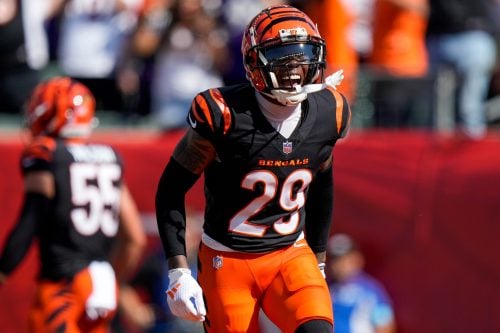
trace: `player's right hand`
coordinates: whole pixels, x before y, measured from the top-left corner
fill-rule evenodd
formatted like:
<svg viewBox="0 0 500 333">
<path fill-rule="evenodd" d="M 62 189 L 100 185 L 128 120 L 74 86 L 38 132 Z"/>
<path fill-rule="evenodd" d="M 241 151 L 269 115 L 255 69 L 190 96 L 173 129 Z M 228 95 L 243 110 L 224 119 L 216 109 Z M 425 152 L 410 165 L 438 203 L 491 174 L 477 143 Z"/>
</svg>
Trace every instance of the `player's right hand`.
<svg viewBox="0 0 500 333">
<path fill-rule="evenodd" d="M 203 301 L 202 290 L 197 281 L 193 278 L 189 269 L 185 268 L 175 268 L 168 271 L 169 282 L 169 286 L 166 292 L 167 296 L 167 302 L 172 314 L 181 318 L 194 321 L 205 321 L 206 309 Z"/>
</svg>

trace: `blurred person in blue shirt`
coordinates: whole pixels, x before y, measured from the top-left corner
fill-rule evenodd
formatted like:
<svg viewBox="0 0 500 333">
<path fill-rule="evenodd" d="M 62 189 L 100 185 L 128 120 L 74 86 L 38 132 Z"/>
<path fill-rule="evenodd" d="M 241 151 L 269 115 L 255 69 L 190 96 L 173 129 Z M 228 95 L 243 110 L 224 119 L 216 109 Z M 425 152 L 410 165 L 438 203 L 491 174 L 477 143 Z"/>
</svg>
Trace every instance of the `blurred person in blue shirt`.
<svg viewBox="0 0 500 333">
<path fill-rule="evenodd" d="M 334 333 L 396 333 L 396 328 L 392 304 L 387 292 L 381 283 L 364 271 L 365 258 L 359 247 L 348 234 L 336 234 L 329 239 L 327 251 L 327 263 L 326 272 L 333 304 L 335 321 L 334 328 Z"/>
<path fill-rule="evenodd" d="M 430 0 L 430 13 L 427 31 L 427 45 L 431 71 L 435 75 L 440 75 L 443 68 L 451 68 L 454 74 L 453 93 L 448 103 L 454 105 L 452 109 L 459 132 L 471 139 L 482 139 L 487 133 L 486 101 L 497 58 L 497 44 L 494 36 L 496 17 L 492 16 L 495 4 L 499 0 Z"/>
</svg>

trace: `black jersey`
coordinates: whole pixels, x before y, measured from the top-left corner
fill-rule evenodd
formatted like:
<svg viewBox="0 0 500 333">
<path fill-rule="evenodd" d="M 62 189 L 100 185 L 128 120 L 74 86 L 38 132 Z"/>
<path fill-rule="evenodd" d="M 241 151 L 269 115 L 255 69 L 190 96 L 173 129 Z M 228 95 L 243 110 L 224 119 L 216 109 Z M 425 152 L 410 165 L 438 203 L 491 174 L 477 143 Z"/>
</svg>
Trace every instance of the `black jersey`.
<svg viewBox="0 0 500 333">
<path fill-rule="evenodd" d="M 345 135 L 350 119 L 350 111 L 345 98 L 335 90 L 327 89 L 308 95 L 307 100 L 302 103 L 302 119 L 288 139 L 284 138 L 267 120 L 258 107 L 254 89 L 249 83 L 204 91 L 195 97 L 188 116 L 188 122 L 193 129 L 212 143 L 216 150 L 216 161 L 205 170 L 205 193 L 206 201 L 204 233 L 226 246 L 239 251 L 254 252 L 265 252 L 294 243 L 304 228 L 305 212 L 304 208 L 309 185 L 314 179 L 321 166 L 330 156 L 337 140 Z"/>
<path fill-rule="evenodd" d="M 40 138 L 25 148 L 21 160 L 23 174 L 35 170 L 44 170 L 52 173 L 55 186 L 55 196 L 51 203 L 50 212 L 43 225 L 37 226 L 37 234 L 39 242 L 42 278 L 57 279 L 71 277 L 94 260 L 106 260 L 113 240 L 118 231 L 119 224 L 118 213 L 123 170 L 120 156 L 110 147 L 105 145 L 74 143 L 70 143 L 50 138 Z"/>
</svg>

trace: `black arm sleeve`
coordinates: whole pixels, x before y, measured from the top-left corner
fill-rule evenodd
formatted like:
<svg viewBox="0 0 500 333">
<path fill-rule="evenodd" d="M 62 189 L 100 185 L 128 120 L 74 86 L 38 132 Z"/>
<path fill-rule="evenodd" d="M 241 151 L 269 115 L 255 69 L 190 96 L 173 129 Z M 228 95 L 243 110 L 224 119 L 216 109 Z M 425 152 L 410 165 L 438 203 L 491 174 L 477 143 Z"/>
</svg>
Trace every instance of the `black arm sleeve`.
<svg viewBox="0 0 500 333">
<path fill-rule="evenodd" d="M 24 258 L 31 245 L 33 239 L 37 232 L 38 228 L 43 222 L 48 215 L 50 204 L 50 199 L 46 196 L 40 193 L 29 192 L 25 194 L 22 209 L 16 225 L 9 235 L 0 257 L 0 272 L 6 274 L 10 274 Z"/>
<path fill-rule="evenodd" d="M 185 196 L 188 191 L 194 184 L 199 177 L 182 167 L 178 162 L 171 158 L 164 170 L 160 178 L 157 190 L 155 203 L 156 205 L 156 216 L 160 238 L 162 242 L 163 248 L 167 259 L 176 255 L 186 255 L 185 234 L 186 225 L 185 202 Z"/>
<path fill-rule="evenodd" d="M 305 236 L 308 243 L 315 254 L 326 250 L 326 246 L 329 236 L 330 228 L 332 223 L 333 211 L 333 170 L 331 165 L 326 170 L 319 172 L 314 181 L 310 186 L 306 206 Z"/>
</svg>

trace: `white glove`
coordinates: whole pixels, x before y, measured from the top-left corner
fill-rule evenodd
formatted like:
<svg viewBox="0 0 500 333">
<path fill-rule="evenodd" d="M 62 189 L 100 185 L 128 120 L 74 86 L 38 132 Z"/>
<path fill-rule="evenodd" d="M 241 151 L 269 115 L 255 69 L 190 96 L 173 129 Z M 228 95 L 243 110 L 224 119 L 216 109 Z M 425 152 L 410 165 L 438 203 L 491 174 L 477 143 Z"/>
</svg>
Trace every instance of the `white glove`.
<svg viewBox="0 0 500 333">
<path fill-rule="evenodd" d="M 167 302 L 172 314 L 181 318 L 194 321 L 204 321 L 205 319 L 206 311 L 202 295 L 202 290 L 197 281 L 193 278 L 189 269 L 185 268 L 176 268 L 168 271 L 169 282 L 169 286 L 166 292 L 167 296 Z"/>
</svg>

